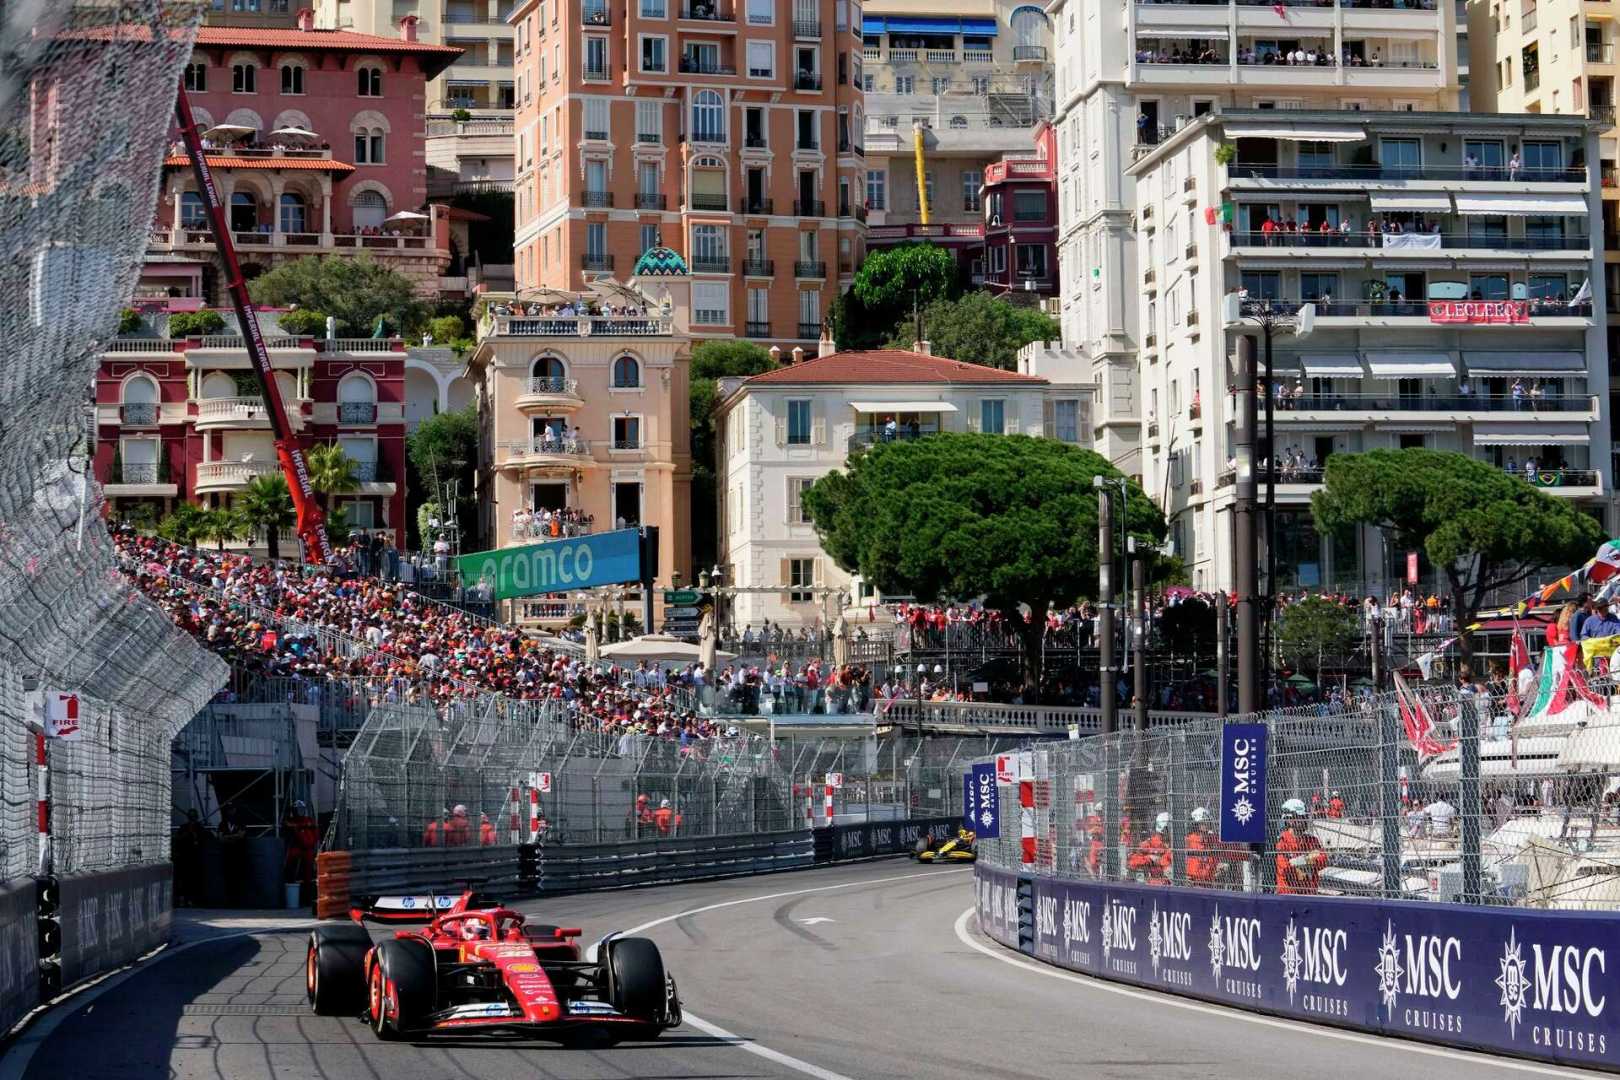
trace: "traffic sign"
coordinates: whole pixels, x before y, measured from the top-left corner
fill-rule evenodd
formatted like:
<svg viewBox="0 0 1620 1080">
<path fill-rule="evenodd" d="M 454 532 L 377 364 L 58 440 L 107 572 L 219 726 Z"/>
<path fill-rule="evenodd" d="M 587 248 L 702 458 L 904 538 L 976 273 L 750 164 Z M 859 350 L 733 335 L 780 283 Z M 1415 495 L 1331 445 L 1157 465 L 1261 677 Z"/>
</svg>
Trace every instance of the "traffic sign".
<svg viewBox="0 0 1620 1080">
<path fill-rule="evenodd" d="M 686 619 L 697 619 L 701 617 L 701 609 L 694 607 L 686 607 L 675 607 L 667 609 L 667 615 L 671 620 Z"/>
<path fill-rule="evenodd" d="M 688 606 L 698 603 L 701 597 L 700 591 L 689 589 L 664 590 L 664 600 L 667 605 L 679 605 Z"/>
</svg>

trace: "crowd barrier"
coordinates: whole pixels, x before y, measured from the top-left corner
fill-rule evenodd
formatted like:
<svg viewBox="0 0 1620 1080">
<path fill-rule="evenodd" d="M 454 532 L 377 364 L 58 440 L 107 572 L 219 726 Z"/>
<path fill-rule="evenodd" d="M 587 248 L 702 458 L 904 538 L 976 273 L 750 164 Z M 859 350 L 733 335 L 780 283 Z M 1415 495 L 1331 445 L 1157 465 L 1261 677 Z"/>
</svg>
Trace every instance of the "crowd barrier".
<svg viewBox="0 0 1620 1080">
<path fill-rule="evenodd" d="M 535 890 L 547 894 L 752 875 L 806 867 L 814 863 L 813 839 L 807 829 L 745 836 L 692 839 L 666 839 L 608 844 L 537 847 L 535 851 Z"/>
<path fill-rule="evenodd" d="M 172 866 L 164 863 L 57 879 L 60 934 L 60 986 L 66 988 L 95 975 L 123 965 L 169 941 L 173 910 Z"/>
<path fill-rule="evenodd" d="M 1564 1064 L 1620 1069 L 1620 954 L 1611 972 L 1606 954 L 1617 946 L 1613 914 L 1236 892 L 1073 881 L 1010 873 L 979 864 L 974 898 L 981 928 L 997 942 L 1044 961 L 1085 974 L 1288 1018 Z"/>
<path fill-rule="evenodd" d="M 35 883 L 30 879 L 13 888 L 0 890 L 0 1035 L 10 1029 L 39 1002 L 38 963 L 39 933 Z"/>
</svg>

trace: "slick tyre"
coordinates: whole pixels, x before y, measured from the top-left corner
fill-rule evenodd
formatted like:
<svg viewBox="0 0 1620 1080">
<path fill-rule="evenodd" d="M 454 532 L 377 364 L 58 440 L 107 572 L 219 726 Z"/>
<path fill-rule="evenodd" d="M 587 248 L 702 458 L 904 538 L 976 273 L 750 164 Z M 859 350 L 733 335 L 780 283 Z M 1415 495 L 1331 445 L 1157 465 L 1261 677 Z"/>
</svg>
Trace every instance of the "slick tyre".
<svg viewBox="0 0 1620 1080">
<path fill-rule="evenodd" d="M 661 1031 L 667 990 L 667 982 L 661 955 L 655 943 L 646 938 L 620 938 L 612 941 L 607 960 L 609 1002 L 622 1014 L 643 1022 L 624 1030 L 624 1037 L 643 1040 L 656 1038 Z"/>
<path fill-rule="evenodd" d="M 419 941 L 397 939 L 383 942 L 377 948 L 367 982 L 367 1018 L 375 1034 L 385 1040 L 401 1039 L 418 1029 L 433 1009 L 436 998 L 436 975 L 431 951 L 427 944 Z"/>
<path fill-rule="evenodd" d="M 306 994 L 313 1012 L 319 1015 L 357 1015 L 365 999 L 365 956 L 371 945 L 370 935 L 360 926 L 319 927 L 309 935 L 306 959 Z"/>
</svg>

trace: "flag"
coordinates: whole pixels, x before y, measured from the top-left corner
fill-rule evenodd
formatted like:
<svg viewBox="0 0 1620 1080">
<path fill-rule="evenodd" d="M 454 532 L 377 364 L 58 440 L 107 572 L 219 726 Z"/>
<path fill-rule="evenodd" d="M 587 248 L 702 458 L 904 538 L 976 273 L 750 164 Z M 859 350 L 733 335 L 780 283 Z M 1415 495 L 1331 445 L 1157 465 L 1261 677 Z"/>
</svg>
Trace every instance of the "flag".
<svg viewBox="0 0 1620 1080">
<path fill-rule="evenodd" d="M 1455 742 L 1444 743 L 1434 735 L 1434 723 L 1426 708 L 1397 672 L 1393 675 L 1401 718 L 1409 741 L 1422 761 L 1440 755 L 1455 746 Z"/>
<path fill-rule="evenodd" d="M 1282 2 L 1278 2 L 1273 5 L 1272 10 L 1285 22 L 1291 22 L 1286 4 Z"/>
<path fill-rule="evenodd" d="M 1592 301 L 1593 295 L 1589 276 L 1577 292 L 1569 302 L 1569 307 L 1575 307 Z"/>
<path fill-rule="evenodd" d="M 1604 544 L 1585 568 L 1587 580 L 1594 584 L 1601 583 L 1620 574 L 1620 541 L 1611 540 Z"/>
<path fill-rule="evenodd" d="M 1529 663 L 1528 649 L 1521 629 L 1516 624 L 1510 641 L 1509 664 L 1509 685 L 1507 697 L 1507 705 L 1510 715 L 1516 719 L 1522 706 L 1518 691 L 1519 674 Z"/>
</svg>

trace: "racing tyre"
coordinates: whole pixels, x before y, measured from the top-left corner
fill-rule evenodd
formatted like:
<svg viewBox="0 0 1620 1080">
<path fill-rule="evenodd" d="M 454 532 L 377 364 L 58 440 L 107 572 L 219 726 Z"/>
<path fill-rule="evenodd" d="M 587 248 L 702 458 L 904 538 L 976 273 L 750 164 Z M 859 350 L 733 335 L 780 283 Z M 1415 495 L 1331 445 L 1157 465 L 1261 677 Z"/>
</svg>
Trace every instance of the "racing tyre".
<svg viewBox="0 0 1620 1080">
<path fill-rule="evenodd" d="M 610 1003 L 622 1014 L 645 1022 L 626 1029 L 623 1034 L 628 1038 L 647 1040 L 656 1038 L 662 1029 L 668 985 L 661 955 L 655 943 L 645 938 L 620 938 L 612 940 L 607 959 Z"/>
<path fill-rule="evenodd" d="M 432 1011 L 436 998 L 436 976 L 431 949 L 425 942 L 403 939 L 385 941 L 377 947 L 367 982 L 367 1019 L 378 1037 L 387 1040 L 404 1038 L 421 1024 Z"/>
<path fill-rule="evenodd" d="M 354 1015 L 359 1013 L 365 998 L 366 981 L 364 967 L 365 956 L 371 945 L 371 938 L 364 928 L 356 925 L 319 927 L 310 934 L 306 959 L 306 992 L 312 1011 L 319 1015 Z"/>
</svg>

